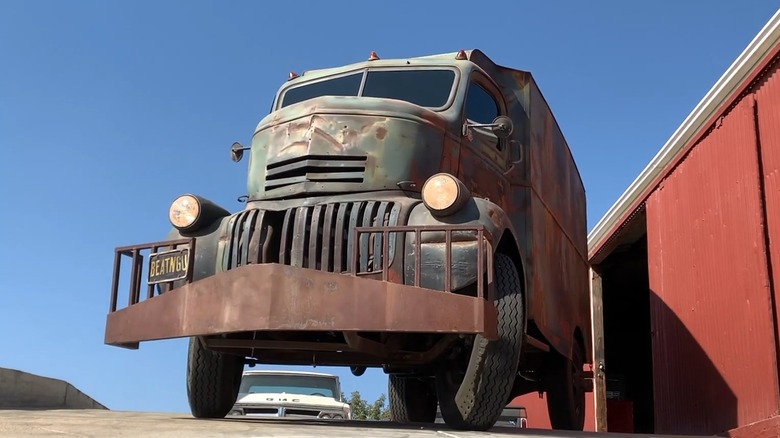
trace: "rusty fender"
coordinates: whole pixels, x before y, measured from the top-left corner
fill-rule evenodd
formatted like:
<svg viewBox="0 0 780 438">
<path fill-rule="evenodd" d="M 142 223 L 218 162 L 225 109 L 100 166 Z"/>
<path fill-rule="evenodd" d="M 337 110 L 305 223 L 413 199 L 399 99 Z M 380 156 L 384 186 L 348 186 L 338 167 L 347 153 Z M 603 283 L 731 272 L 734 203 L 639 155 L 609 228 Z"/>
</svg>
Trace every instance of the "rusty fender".
<svg viewBox="0 0 780 438">
<path fill-rule="evenodd" d="M 192 281 L 200 280 L 212 276 L 221 270 L 220 255 L 223 244 L 222 239 L 227 235 L 226 230 L 230 220 L 235 214 L 228 213 L 227 215 L 217 218 L 211 223 L 194 232 L 181 232 L 174 227 L 170 230 L 165 239 L 166 241 L 184 238 L 196 238 L 194 262 L 192 274 Z M 173 288 L 177 288 L 186 284 L 186 280 L 179 280 L 174 282 Z"/>
<path fill-rule="evenodd" d="M 471 198 L 460 211 L 447 217 L 437 218 L 421 203 L 412 209 L 407 224 L 411 226 L 454 224 L 463 225 L 483 225 L 487 232 L 486 238 L 490 240 L 494 253 L 505 232 L 510 232 L 511 244 L 519 253 L 514 228 L 507 214 L 497 205 L 483 198 Z M 452 232 L 452 267 L 451 290 L 456 291 L 474 285 L 477 279 L 477 253 L 479 246 L 477 240 L 477 233 L 472 231 Z M 437 290 L 445 290 L 445 272 L 444 268 L 445 254 L 445 232 L 422 232 L 421 239 L 421 287 Z M 410 284 L 414 280 L 415 260 L 415 233 L 407 233 L 405 241 L 405 261 L 404 274 L 406 283 Z M 487 257 L 483 257 L 483 269 L 486 269 Z"/>
</svg>

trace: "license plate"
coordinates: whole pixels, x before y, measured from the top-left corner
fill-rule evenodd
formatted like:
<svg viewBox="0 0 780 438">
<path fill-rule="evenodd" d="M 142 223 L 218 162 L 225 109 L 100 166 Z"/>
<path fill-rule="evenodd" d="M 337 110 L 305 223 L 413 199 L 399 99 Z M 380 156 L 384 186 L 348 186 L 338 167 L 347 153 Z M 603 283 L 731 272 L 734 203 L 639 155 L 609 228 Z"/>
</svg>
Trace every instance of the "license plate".
<svg viewBox="0 0 780 438">
<path fill-rule="evenodd" d="M 189 270 L 189 248 L 184 248 L 151 254 L 149 260 L 148 284 L 154 284 L 172 281 L 182 279 L 187 277 Z"/>
</svg>

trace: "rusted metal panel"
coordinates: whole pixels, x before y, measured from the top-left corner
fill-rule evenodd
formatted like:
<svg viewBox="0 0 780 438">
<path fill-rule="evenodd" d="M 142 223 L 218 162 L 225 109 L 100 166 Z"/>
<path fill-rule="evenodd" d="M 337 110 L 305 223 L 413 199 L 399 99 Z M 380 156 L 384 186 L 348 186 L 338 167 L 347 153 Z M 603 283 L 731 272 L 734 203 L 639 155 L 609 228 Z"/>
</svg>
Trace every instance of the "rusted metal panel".
<svg viewBox="0 0 780 438">
<path fill-rule="evenodd" d="M 568 351 L 576 328 L 580 329 L 587 358 L 592 356 L 586 228 L 586 205 L 583 186 L 575 163 L 571 157 L 564 137 L 540 90 L 533 79 L 528 78 L 528 106 L 533 123 L 529 126 L 530 138 L 529 148 L 531 196 L 530 204 L 531 214 L 529 233 L 532 247 L 531 252 L 533 260 L 530 272 L 533 294 L 529 304 L 529 309 L 541 331 L 554 347 L 563 352 Z"/>
<path fill-rule="evenodd" d="M 700 142 L 647 200 L 648 255 L 651 308 L 654 387 L 655 432 L 705 434 L 719 433 L 769 417 L 778 410 L 778 385 L 771 303 L 762 221 L 758 163 L 752 99 L 749 95 L 714 126 L 712 132 Z"/>
<path fill-rule="evenodd" d="M 780 346 L 780 321 L 776 321 L 780 313 L 780 300 L 778 296 L 780 285 L 780 55 L 772 66 L 756 85 L 755 89 L 757 124 L 759 135 L 761 166 L 766 225 L 767 241 L 770 264 L 770 277 L 774 294 L 776 334 L 776 344 Z"/>
<path fill-rule="evenodd" d="M 132 346 L 141 341 L 216 334 L 273 330 L 332 331 L 354 332 L 360 331 L 439 333 L 481 333 L 489 339 L 495 338 L 497 327 L 495 306 L 489 301 L 493 282 L 492 259 L 483 260 L 483 251 L 478 251 L 477 272 L 477 293 L 474 297 L 420 287 L 420 277 L 416 276 L 414 285 L 405 285 L 390 281 L 388 249 L 391 234 L 409 233 L 415 236 L 415 255 L 420 253 L 423 233 L 443 233 L 446 247 L 443 268 L 446 286 L 451 284 L 453 234 L 473 233 L 485 252 L 492 253 L 491 238 L 484 227 L 465 225 L 415 227 L 403 226 L 352 226 L 349 241 L 354 243 L 370 236 L 381 243 L 377 254 L 375 245 L 351 245 L 345 273 L 304 269 L 302 258 L 297 265 L 235 263 L 234 268 L 191 283 L 192 261 L 185 268 L 187 284 L 159 296 L 140 301 L 140 273 L 143 267 L 142 249 L 159 249 L 161 242 L 117 249 L 110 313 L 107 318 L 105 343 Z M 121 256 L 131 256 L 133 273 L 127 308 L 116 310 L 118 280 Z M 232 228 L 235 233 L 259 215 L 244 211 L 245 219 L 233 221 Z M 231 251 L 233 260 L 247 260 L 247 243 L 242 250 Z M 293 219 L 300 230 L 292 242 L 304 242 L 302 220 Z M 194 245 L 194 238 L 166 243 L 170 245 Z M 233 244 L 253 240 L 249 236 L 235 234 Z M 364 263 L 369 253 L 375 262 Z M 315 257 L 321 253 L 315 250 L 311 255 Z"/>
<path fill-rule="evenodd" d="M 203 335 L 265 330 L 344 331 L 382 331 L 432 333 L 483 333 L 490 338 L 496 337 L 496 316 L 493 304 L 481 298 L 434 291 L 375 280 L 273 264 L 243 266 L 206 278 L 109 314 L 107 319 L 105 343 L 113 345 L 131 344 L 144 341 Z M 365 299 L 368 292 L 372 299 Z"/>
</svg>

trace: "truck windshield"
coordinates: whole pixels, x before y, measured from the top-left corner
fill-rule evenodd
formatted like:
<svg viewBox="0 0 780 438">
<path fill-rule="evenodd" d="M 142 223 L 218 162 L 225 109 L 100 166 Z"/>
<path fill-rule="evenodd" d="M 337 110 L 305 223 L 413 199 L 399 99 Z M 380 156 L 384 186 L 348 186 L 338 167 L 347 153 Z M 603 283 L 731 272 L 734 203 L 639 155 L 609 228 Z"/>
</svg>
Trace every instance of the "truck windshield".
<svg viewBox="0 0 780 438">
<path fill-rule="evenodd" d="M 336 394 L 337 390 L 336 380 L 334 378 L 310 376 L 280 375 L 247 375 L 242 378 L 239 393 L 281 393 L 305 395 L 317 395 L 339 399 L 341 394 Z"/>
<path fill-rule="evenodd" d="M 421 70 L 372 70 L 306 84 L 288 89 L 283 95 L 282 103 L 279 107 L 284 107 L 313 98 L 323 96 L 359 96 L 383 98 L 402 100 L 428 108 L 438 108 L 444 106 L 449 99 L 455 80 L 455 71 L 447 69 L 425 69 Z M 365 74 L 365 83 L 361 94 L 360 89 Z"/>
</svg>

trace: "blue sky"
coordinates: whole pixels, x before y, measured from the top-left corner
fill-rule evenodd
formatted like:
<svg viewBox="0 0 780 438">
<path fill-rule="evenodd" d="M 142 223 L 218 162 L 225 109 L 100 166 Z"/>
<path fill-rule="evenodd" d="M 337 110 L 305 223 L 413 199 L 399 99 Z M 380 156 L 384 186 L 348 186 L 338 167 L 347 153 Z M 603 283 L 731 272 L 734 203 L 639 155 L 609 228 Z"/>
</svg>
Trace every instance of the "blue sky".
<svg viewBox="0 0 780 438">
<path fill-rule="evenodd" d="M 778 8 L 777 0 L 604 2 L 493 1 L 486 7 L 474 2 L 372 1 L 221 2 L 215 1 L 4 1 L 0 5 L 0 191 L 4 206 L 0 220 L 0 365 L 68 380 L 112 409 L 188 412 L 185 387 L 186 340 L 146 343 L 137 352 L 103 345 L 114 246 L 158 240 L 170 229 L 166 216 L 170 201 L 183 192 L 196 192 L 234 211 L 243 207 L 235 199 L 246 190 L 246 161 L 234 164 L 227 151 L 233 140 L 248 143 L 256 123 L 268 112 L 274 93 L 290 72 L 339 65 L 365 59 L 373 49 L 382 57 L 406 57 L 480 47 L 497 62 L 534 73 L 566 136 L 583 177 L 588 195 L 589 230 L 626 188 L 696 104 Z M 375 369 L 356 379 L 345 369 L 337 369 L 347 392 L 358 389 L 371 400 L 386 390 L 386 376 Z"/>
</svg>

